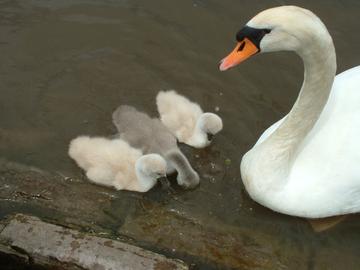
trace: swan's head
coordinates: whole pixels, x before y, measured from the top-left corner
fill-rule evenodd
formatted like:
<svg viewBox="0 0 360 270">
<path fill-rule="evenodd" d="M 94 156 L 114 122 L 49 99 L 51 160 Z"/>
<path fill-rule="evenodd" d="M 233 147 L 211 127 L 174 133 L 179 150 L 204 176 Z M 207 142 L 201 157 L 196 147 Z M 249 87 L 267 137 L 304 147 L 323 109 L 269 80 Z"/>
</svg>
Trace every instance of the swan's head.
<svg viewBox="0 0 360 270">
<path fill-rule="evenodd" d="M 154 179 L 158 179 L 166 177 L 167 164 L 164 158 L 161 156 L 157 154 L 148 154 L 142 156 L 137 160 L 136 165 L 137 170 L 143 175 L 150 178 Z"/>
<path fill-rule="evenodd" d="M 208 143 L 210 143 L 215 135 L 222 130 L 223 126 L 222 119 L 217 115 L 213 113 L 203 113 L 198 120 L 198 124 L 201 131 L 207 135 L 207 139 Z"/>
<path fill-rule="evenodd" d="M 237 44 L 234 50 L 226 57 L 221 61 L 220 70 L 223 71 L 235 66 L 250 57 L 258 53 L 264 52 L 283 51 L 295 51 L 300 54 L 304 53 L 308 50 L 314 48 L 314 44 L 319 40 L 331 42 L 331 38 L 326 28 L 319 18 L 315 14 L 308 10 L 294 6 L 283 6 L 272 8 L 261 12 L 250 20 L 236 35 Z"/>
<path fill-rule="evenodd" d="M 179 149 L 174 148 L 167 153 L 166 154 L 166 159 L 170 162 L 171 166 L 175 168 L 178 174 L 177 177 L 177 181 L 179 185 L 186 189 L 191 189 L 196 187 L 200 182 L 200 178 L 196 171 L 192 168 L 188 160 L 187 159 Z"/>
</svg>

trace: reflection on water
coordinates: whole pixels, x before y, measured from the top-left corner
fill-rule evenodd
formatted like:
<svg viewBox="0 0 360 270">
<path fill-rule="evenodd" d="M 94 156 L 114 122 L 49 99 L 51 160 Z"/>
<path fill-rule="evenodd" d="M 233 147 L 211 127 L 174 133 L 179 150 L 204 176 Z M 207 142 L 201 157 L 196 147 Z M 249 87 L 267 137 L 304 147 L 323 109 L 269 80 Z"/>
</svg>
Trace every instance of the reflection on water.
<svg viewBox="0 0 360 270">
<path fill-rule="evenodd" d="M 315 235 L 304 221 L 274 213 L 252 202 L 244 191 L 239 172 L 239 159 L 256 140 L 263 130 L 286 113 L 294 101 L 302 80 L 302 66 L 300 60 L 292 53 L 280 53 L 255 57 L 236 69 L 224 73 L 218 72 L 218 62 L 233 46 L 235 32 L 251 17 L 261 10 L 276 5 L 288 3 L 300 5 L 312 10 L 320 16 L 329 28 L 337 47 L 339 72 L 357 64 L 358 34 L 358 16 L 360 5 L 358 1 L 264 1 L 209 0 L 185 1 L 166 0 L 148 1 L 144 0 L 72 1 L 19 0 L 0 2 L 0 84 L 2 97 L 0 101 L 0 149 L 3 156 L 8 159 L 76 179 L 82 178 L 81 172 L 67 156 L 67 146 L 70 139 L 80 134 L 108 135 L 114 132 L 111 122 L 111 111 L 121 103 L 131 104 L 156 116 L 155 96 L 159 90 L 173 88 L 201 104 L 206 111 L 214 111 L 217 106 L 226 126 L 210 148 L 202 150 L 183 148 L 202 177 L 201 185 L 196 191 L 164 195 L 160 188 L 138 197 L 136 204 L 128 195 L 117 194 L 106 211 L 114 220 L 122 219 L 112 229 L 150 243 L 159 243 L 152 249 L 167 250 L 174 243 L 178 256 L 189 257 L 191 262 L 198 255 L 211 262 L 214 269 L 234 268 L 239 265 L 253 270 L 271 265 L 279 269 L 349 269 L 360 263 L 357 253 L 360 247 L 359 222 L 355 216 L 328 233 Z M 199 231 L 189 232 L 194 242 L 180 241 L 176 233 L 180 233 L 170 221 L 172 212 L 184 219 L 184 231 L 188 226 L 189 220 L 198 225 Z M 161 210 L 146 211 L 146 201 L 161 205 Z M 258 262 L 252 265 L 240 263 L 247 256 Z M 212 253 L 204 254 L 206 244 L 218 248 Z M 161 217 L 164 225 L 157 228 L 154 217 Z M 234 244 L 237 240 L 247 247 L 246 252 Z M 262 256 L 268 260 L 272 264 L 260 263 Z M 83 186 L 97 190 L 85 181 Z M 132 228 L 131 221 L 139 225 Z M 223 254 L 240 254 L 231 257 Z M 116 214 L 122 213 L 124 220 Z"/>
</svg>

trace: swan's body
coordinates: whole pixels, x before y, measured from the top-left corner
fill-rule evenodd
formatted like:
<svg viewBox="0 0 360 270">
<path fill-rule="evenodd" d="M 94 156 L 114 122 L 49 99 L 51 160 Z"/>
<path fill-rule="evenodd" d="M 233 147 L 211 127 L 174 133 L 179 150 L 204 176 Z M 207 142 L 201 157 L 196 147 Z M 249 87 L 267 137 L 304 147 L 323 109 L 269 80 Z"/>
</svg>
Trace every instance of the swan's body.
<svg viewBox="0 0 360 270">
<path fill-rule="evenodd" d="M 155 154 L 143 155 L 141 151 L 132 147 L 127 143 L 120 139 L 111 139 L 96 137 L 80 136 L 71 141 L 69 149 L 69 154 L 71 158 L 75 160 L 79 167 L 86 171 L 86 175 L 89 180 L 97 184 L 116 188 L 118 190 L 126 190 L 142 192 L 146 192 L 154 186 L 160 176 L 165 176 L 166 172 L 166 163 L 161 156 Z"/>
<path fill-rule="evenodd" d="M 205 147 L 211 143 L 211 138 L 222 129 L 223 126 L 221 118 L 215 114 L 211 113 L 204 113 L 200 106 L 196 103 L 192 102 L 184 96 L 180 95 L 174 90 L 167 91 L 160 91 L 157 96 L 156 99 L 157 106 L 161 121 L 172 133 L 180 142 L 184 143 L 197 148 L 201 148 Z"/>
<path fill-rule="evenodd" d="M 176 170 L 178 174 L 177 178 L 178 184 L 186 188 L 193 188 L 198 185 L 200 180 L 198 175 L 177 145 L 176 139 L 172 133 L 163 125 L 159 119 L 153 118 L 131 106 L 123 105 L 117 108 L 113 113 L 113 122 L 117 129 L 120 135 L 120 138 L 126 141 L 133 147 L 141 149 L 145 154 L 150 153 L 157 153 L 164 157 L 168 164 L 168 173 L 172 173 Z"/>
<path fill-rule="evenodd" d="M 360 67 L 355 67 L 336 76 L 329 99 L 317 122 L 302 142 L 296 158 L 292 163 L 285 166 L 279 170 L 289 170 L 288 175 L 280 182 L 287 183 L 283 186 L 279 186 L 274 183 L 269 187 L 264 180 L 262 188 L 254 186 L 255 182 L 251 183 L 253 174 L 250 170 L 257 170 L 255 165 L 247 167 L 252 161 L 263 159 L 269 155 L 269 159 L 274 158 L 274 152 L 269 149 L 261 149 L 261 144 L 266 141 L 281 125 L 285 121 L 286 117 L 275 123 L 264 132 L 254 147 L 243 157 L 242 166 L 242 175 L 248 190 L 255 200 L 277 211 L 292 215 L 315 218 L 356 212 L 360 212 L 360 144 L 359 140 L 360 136 L 360 91 L 356 85 L 360 85 Z M 267 169 L 272 171 L 271 166 Z M 267 187 L 268 191 L 264 192 Z"/>
<path fill-rule="evenodd" d="M 252 19 L 247 25 L 251 28 L 272 30 L 261 33 L 259 51 L 294 50 L 303 60 L 305 69 L 304 82 L 298 98 L 289 114 L 266 130 L 252 149 L 245 154 L 241 163 L 241 173 L 245 187 L 253 199 L 277 212 L 309 218 L 318 218 L 360 212 L 360 67 L 355 67 L 340 74 L 334 79 L 336 68 L 335 50 L 330 36 L 322 22 L 312 12 L 297 7 L 285 6 L 264 11 Z M 226 69 L 231 63 L 225 59 L 221 69 Z"/>
</svg>

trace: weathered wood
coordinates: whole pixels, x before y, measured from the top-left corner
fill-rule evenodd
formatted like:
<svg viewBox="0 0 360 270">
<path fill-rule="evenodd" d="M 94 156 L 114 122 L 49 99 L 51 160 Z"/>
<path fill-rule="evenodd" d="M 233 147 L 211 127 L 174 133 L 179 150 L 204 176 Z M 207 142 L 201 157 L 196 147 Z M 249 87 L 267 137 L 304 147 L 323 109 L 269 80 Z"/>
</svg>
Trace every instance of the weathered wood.
<svg viewBox="0 0 360 270">
<path fill-rule="evenodd" d="M 157 254 L 129 244 L 104 238 L 88 235 L 75 230 L 70 229 L 44 222 L 35 217 L 18 214 L 12 218 L 0 234 L 0 241 L 4 248 L 0 248 L 0 252 L 24 258 L 34 264 L 51 267 L 62 265 L 62 269 L 77 270 L 83 269 L 96 270 L 125 270 L 129 269 L 146 270 L 185 270 L 189 268 L 182 262 L 178 260 L 169 259 L 162 255 Z"/>
</svg>

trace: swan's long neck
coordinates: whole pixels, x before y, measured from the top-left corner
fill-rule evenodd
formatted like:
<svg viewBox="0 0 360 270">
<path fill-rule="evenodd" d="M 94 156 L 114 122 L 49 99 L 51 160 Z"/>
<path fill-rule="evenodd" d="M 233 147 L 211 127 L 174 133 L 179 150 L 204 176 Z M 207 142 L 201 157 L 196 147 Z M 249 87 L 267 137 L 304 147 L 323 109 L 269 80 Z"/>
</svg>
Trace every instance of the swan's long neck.
<svg viewBox="0 0 360 270">
<path fill-rule="evenodd" d="M 175 168 L 178 173 L 179 177 L 179 179 L 183 179 L 192 178 L 192 175 L 196 174 L 196 173 L 185 156 L 184 155 L 180 150 L 176 149 L 177 150 L 172 150 L 166 153 L 165 156 L 166 160 L 168 160 L 173 168 Z"/>
<path fill-rule="evenodd" d="M 259 150 L 263 155 L 260 162 L 264 162 L 261 167 L 266 169 L 262 173 L 270 173 L 274 171 L 283 174 L 282 177 L 274 177 L 278 179 L 286 179 L 286 174 L 288 174 L 292 164 L 301 148 L 301 144 L 307 135 L 313 128 L 327 102 L 332 86 L 336 70 L 336 58 L 334 46 L 331 38 L 326 30 L 326 34 L 319 37 L 315 36 L 309 40 L 313 41 L 309 44 L 304 44 L 302 51 L 297 52 L 302 59 L 304 64 L 304 79 L 302 87 L 298 97 L 293 107 L 283 122 L 273 134 L 266 140 L 258 146 Z"/>
<path fill-rule="evenodd" d="M 193 134 L 190 138 L 187 143 L 189 144 L 197 147 L 200 148 L 207 146 L 209 143 L 207 139 L 207 134 L 204 132 L 203 127 L 203 122 L 202 118 L 199 118 L 196 123 Z"/>
</svg>

